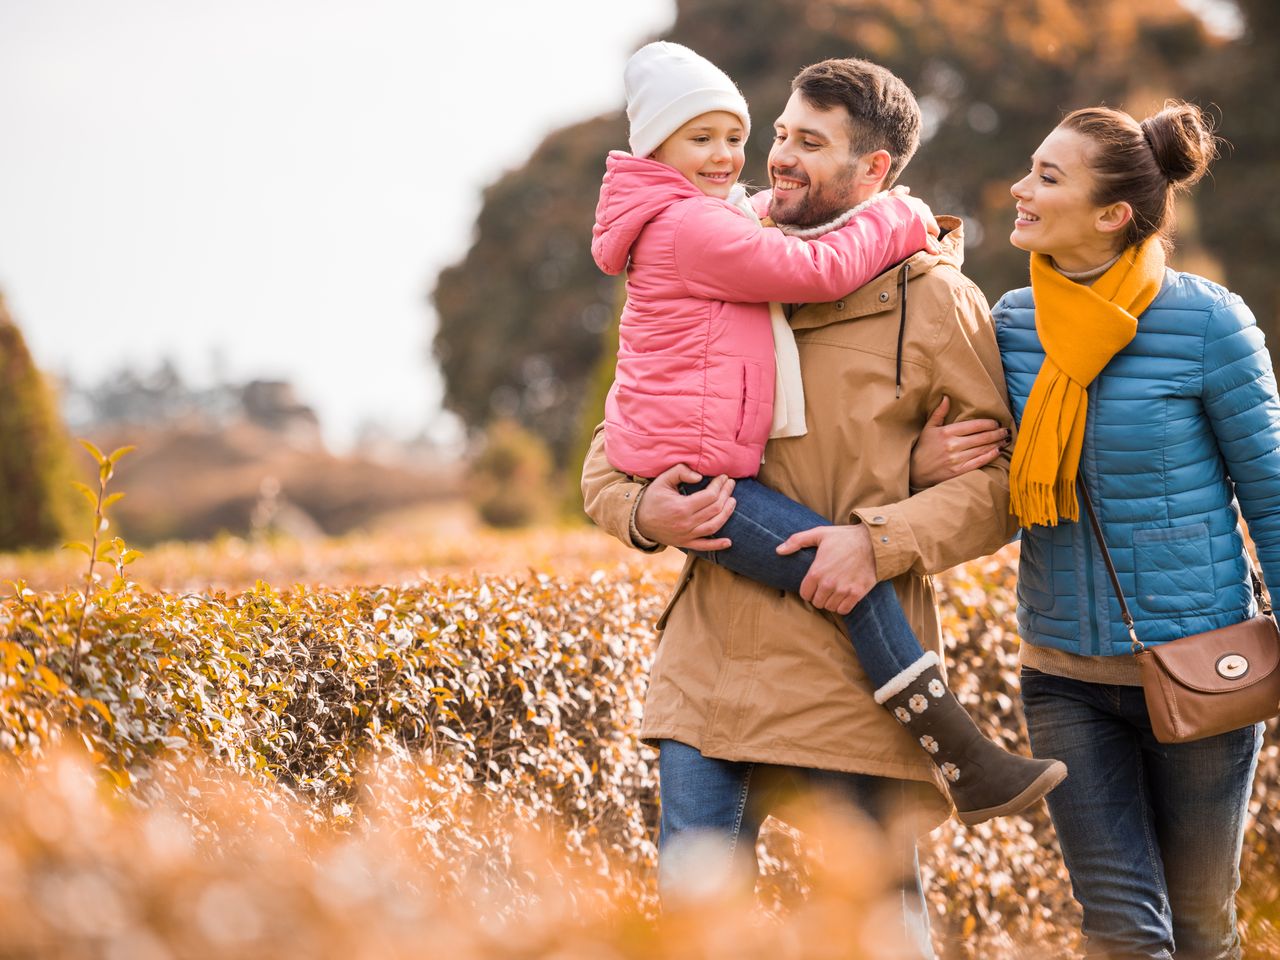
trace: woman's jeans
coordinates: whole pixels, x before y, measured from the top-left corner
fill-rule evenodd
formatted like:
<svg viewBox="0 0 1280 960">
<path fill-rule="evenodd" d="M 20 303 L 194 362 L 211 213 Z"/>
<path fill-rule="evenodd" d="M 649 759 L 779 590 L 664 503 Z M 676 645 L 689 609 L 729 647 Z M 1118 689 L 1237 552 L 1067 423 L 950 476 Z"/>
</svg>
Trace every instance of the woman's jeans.
<svg viewBox="0 0 1280 960">
<path fill-rule="evenodd" d="M 661 813 L 659 848 L 659 889 L 665 903 L 699 894 L 702 886 L 714 887 L 727 880 L 753 885 L 758 869 L 755 846 L 763 821 L 776 806 L 802 788 L 823 791 L 852 805 L 886 828 L 898 818 L 910 816 L 915 795 L 907 782 L 863 774 L 723 760 L 704 756 L 698 750 L 677 740 L 661 740 L 659 762 Z M 917 834 L 909 825 L 905 831 L 891 830 L 888 835 L 901 838 L 898 868 L 902 928 L 921 958 L 933 958 L 913 837 Z"/>
<path fill-rule="evenodd" d="M 1021 694 L 1033 755 L 1064 760 L 1071 773 L 1046 799 L 1076 897 L 1083 909 L 1083 931 L 1087 939 L 1087 956 L 1123 960 L 1236 960 L 1243 955 L 1236 929 L 1235 895 L 1240 881 L 1239 864 L 1247 807 L 1261 741 L 1262 724 L 1184 744 L 1160 744 L 1153 735 L 1142 688 L 1079 681 L 1022 668 Z"/>
<path fill-rule="evenodd" d="M 776 554 L 776 547 L 796 533 L 816 527 L 833 525 L 829 520 L 754 479 L 736 479 L 733 495 L 738 505 L 728 520 L 713 536 L 730 538 L 732 546 L 718 551 L 687 551 L 767 586 L 797 594 L 816 556 L 816 549 L 807 547 L 787 556 Z M 880 582 L 842 619 L 863 669 L 874 689 L 884 685 L 924 656 L 923 649 L 905 617 L 891 582 Z M 682 485 L 682 492 L 690 493 L 705 487 L 712 479 L 708 477 L 697 483 Z"/>
</svg>

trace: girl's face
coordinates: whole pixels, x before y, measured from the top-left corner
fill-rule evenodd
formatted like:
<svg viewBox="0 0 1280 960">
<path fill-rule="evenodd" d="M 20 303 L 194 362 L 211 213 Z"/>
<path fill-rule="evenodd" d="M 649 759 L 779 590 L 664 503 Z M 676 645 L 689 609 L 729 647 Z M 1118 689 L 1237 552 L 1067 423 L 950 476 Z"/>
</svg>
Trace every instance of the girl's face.
<svg viewBox="0 0 1280 960">
<path fill-rule="evenodd" d="M 1058 127 L 1047 136 L 1032 157 L 1029 173 L 1010 187 L 1016 202 L 1016 220 L 1009 241 L 1017 248 L 1050 256 L 1062 270 L 1085 271 L 1105 263 L 1118 252 L 1123 227 L 1132 215 L 1127 203 L 1099 207 L 1092 202 L 1095 178 L 1085 162 L 1091 141 L 1074 130 Z"/>
<path fill-rule="evenodd" d="M 673 167 L 705 195 L 726 199 L 737 180 L 744 163 L 745 132 L 740 117 L 725 111 L 713 111 L 695 117 L 667 138 L 652 154 L 652 158 Z"/>
</svg>

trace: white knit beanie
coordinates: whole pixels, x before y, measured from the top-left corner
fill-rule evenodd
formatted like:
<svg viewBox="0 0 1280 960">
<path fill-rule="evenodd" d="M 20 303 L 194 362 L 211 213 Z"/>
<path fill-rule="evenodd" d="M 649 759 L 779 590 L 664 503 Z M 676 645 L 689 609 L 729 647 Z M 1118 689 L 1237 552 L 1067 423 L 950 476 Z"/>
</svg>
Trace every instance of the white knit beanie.
<svg viewBox="0 0 1280 960">
<path fill-rule="evenodd" d="M 750 119 L 747 103 L 731 79 L 719 68 L 690 49 L 679 44 L 659 41 L 644 46 L 631 57 L 624 70 L 624 78 L 630 127 L 629 143 L 634 157 L 648 157 L 667 138 L 691 119 L 710 111 L 724 111 L 737 115 L 743 123 L 745 137 L 750 131 Z"/>
</svg>

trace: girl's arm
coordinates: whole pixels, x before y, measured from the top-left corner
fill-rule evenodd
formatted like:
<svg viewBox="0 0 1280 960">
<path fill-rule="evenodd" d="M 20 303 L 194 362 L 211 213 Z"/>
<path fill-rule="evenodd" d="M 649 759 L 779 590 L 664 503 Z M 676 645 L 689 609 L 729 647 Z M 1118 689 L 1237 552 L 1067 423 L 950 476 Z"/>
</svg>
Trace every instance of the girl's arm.
<svg viewBox="0 0 1280 960">
<path fill-rule="evenodd" d="M 819 303 L 834 300 L 860 287 L 892 265 L 927 247 L 926 207 L 916 199 L 891 195 L 878 200 L 853 216 L 848 224 L 823 236 L 808 241 L 790 237 L 773 228 L 762 228 L 726 205 L 715 203 L 690 203 L 675 234 L 675 265 L 691 296 L 733 302 L 760 302 Z"/>
</svg>

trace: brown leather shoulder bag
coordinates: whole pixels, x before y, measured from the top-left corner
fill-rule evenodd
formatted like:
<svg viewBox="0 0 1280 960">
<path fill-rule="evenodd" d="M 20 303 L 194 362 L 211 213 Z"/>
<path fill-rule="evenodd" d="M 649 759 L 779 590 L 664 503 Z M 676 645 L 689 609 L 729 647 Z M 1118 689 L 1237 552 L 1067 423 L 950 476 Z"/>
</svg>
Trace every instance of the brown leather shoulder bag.
<svg viewBox="0 0 1280 960">
<path fill-rule="evenodd" d="M 1259 614 L 1243 622 L 1148 647 L 1140 641 L 1083 477 L 1078 484 L 1094 535 L 1101 549 L 1138 664 L 1146 703 L 1155 737 L 1162 743 L 1180 743 L 1209 737 L 1268 719 L 1280 713 L 1280 637 L 1269 599 L 1246 551 Z"/>
</svg>

